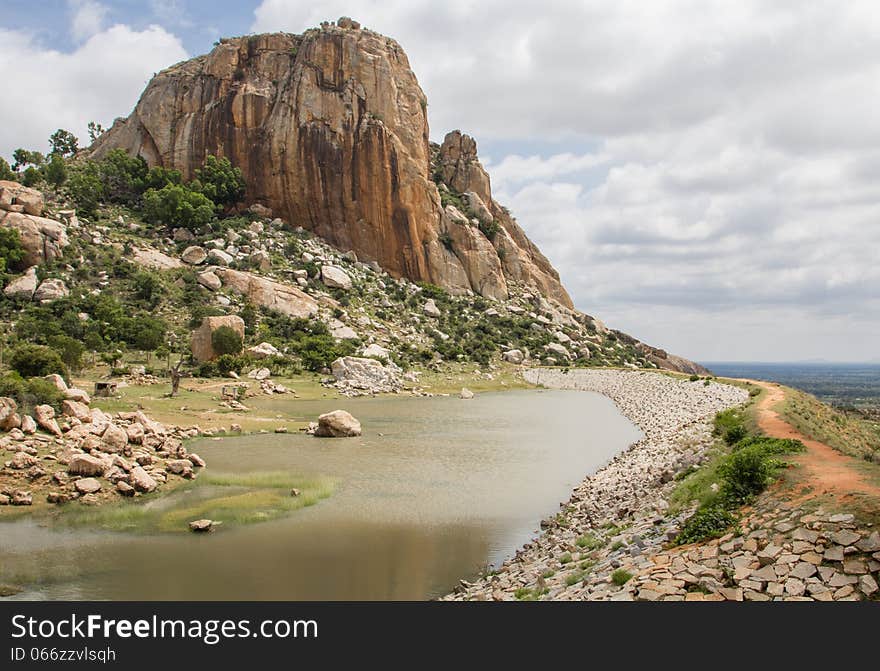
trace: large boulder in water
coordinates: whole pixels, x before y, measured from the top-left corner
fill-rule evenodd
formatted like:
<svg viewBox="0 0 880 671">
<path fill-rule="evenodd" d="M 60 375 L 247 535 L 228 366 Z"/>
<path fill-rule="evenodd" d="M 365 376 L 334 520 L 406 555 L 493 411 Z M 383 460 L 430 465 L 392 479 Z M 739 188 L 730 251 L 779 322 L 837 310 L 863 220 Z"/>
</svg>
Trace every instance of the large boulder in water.
<svg viewBox="0 0 880 671">
<path fill-rule="evenodd" d="M 318 419 L 318 426 L 315 431 L 314 435 L 318 437 L 353 437 L 360 436 L 362 432 L 360 422 L 348 412 L 343 410 L 336 410 L 331 412 L 320 415 Z"/>
</svg>

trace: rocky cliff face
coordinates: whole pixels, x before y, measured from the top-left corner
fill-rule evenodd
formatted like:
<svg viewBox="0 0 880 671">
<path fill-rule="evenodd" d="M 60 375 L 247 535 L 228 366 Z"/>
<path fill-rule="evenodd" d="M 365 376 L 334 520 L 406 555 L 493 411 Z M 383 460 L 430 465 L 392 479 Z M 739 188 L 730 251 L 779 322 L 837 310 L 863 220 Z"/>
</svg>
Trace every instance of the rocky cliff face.
<svg viewBox="0 0 880 671">
<path fill-rule="evenodd" d="M 570 308 L 572 303 L 555 270 L 491 196 L 489 177 L 478 162 L 474 140 L 457 132 L 450 134 L 432 160 L 424 95 L 401 47 L 393 40 L 362 28 L 355 22 L 344 19 L 301 34 L 268 34 L 222 40 L 211 53 L 174 66 L 154 76 L 130 117 L 117 121 L 92 150 L 97 158 L 118 147 L 143 156 L 150 164 L 178 169 L 189 178 L 209 154 L 224 156 L 243 170 L 248 186 L 247 203 L 264 205 L 293 225 L 305 227 L 343 250 L 354 250 L 360 259 L 376 261 L 391 274 L 441 285 L 456 293 L 471 291 L 490 298 L 507 299 L 511 282 L 521 283 Z M 438 188 L 457 194 L 471 194 L 467 213 L 456 213 L 443 206 Z"/>
</svg>

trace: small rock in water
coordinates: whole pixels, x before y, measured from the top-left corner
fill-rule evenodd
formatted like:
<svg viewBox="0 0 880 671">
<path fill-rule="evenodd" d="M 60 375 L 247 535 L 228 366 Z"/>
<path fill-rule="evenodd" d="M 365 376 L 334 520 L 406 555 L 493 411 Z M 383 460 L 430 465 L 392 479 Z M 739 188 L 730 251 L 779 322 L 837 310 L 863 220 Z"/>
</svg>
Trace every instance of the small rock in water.
<svg viewBox="0 0 880 671">
<path fill-rule="evenodd" d="M 462 387 L 459 395 L 461 399 L 469 400 L 474 398 L 474 393 L 467 388 Z"/>
<path fill-rule="evenodd" d="M 190 530 L 197 533 L 203 533 L 212 532 L 215 526 L 219 526 L 220 522 L 215 521 L 208 519 L 199 519 L 189 523 Z"/>
<path fill-rule="evenodd" d="M 317 437 L 355 437 L 361 435 L 361 423 L 349 413 L 343 410 L 336 410 L 331 412 L 320 415 L 318 419 L 318 425 L 315 430 L 314 435 Z"/>
</svg>

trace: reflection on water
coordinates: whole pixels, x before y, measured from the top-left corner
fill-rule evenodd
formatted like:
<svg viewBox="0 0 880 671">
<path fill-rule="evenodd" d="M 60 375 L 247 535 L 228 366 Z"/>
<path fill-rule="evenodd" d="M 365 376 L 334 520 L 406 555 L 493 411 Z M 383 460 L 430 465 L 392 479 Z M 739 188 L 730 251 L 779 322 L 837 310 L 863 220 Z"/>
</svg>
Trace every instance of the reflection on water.
<svg viewBox="0 0 880 671">
<path fill-rule="evenodd" d="M 638 429 L 620 415 L 609 400 L 596 394 L 565 391 L 515 391 L 481 395 L 467 402 L 456 398 L 417 399 L 412 397 L 323 401 L 292 401 L 306 418 L 343 406 L 361 420 L 365 434 L 361 439 L 322 440 L 302 435 L 269 434 L 194 443 L 190 448 L 204 457 L 215 472 L 281 471 L 338 478 L 340 486 L 332 497 L 277 521 L 238 527 L 224 527 L 210 535 L 179 534 L 143 535 L 82 530 L 47 529 L 27 520 L 0 524 L 0 582 L 14 582 L 28 587 L 18 598 L 79 599 L 280 600 L 423 599 L 446 593 L 456 582 L 508 557 L 536 531 L 540 519 L 556 511 L 578 481 L 639 437 Z"/>
</svg>

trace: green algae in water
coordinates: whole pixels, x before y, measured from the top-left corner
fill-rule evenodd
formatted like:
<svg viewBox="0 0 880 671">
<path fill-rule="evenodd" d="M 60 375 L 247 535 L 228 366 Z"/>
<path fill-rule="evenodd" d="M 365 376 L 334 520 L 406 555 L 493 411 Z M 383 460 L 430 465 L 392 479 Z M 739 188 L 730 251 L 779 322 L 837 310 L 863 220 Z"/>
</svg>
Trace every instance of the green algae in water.
<svg viewBox="0 0 880 671">
<path fill-rule="evenodd" d="M 249 524 L 277 519 L 299 509 L 310 506 L 331 495 L 335 489 L 336 480 L 324 476 L 300 477 L 281 471 L 270 471 L 239 474 L 204 472 L 197 480 L 182 486 L 165 496 L 145 496 L 136 501 L 126 501 L 94 508 L 68 509 L 56 519 L 59 524 L 78 527 L 86 526 L 115 531 L 142 532 L 188 532 L 188 523 L 195 519 L 207 518 L 229 525 Z M 300 492 L 296 497 L 291 494 L 293 488 Z"/>
</svg>

